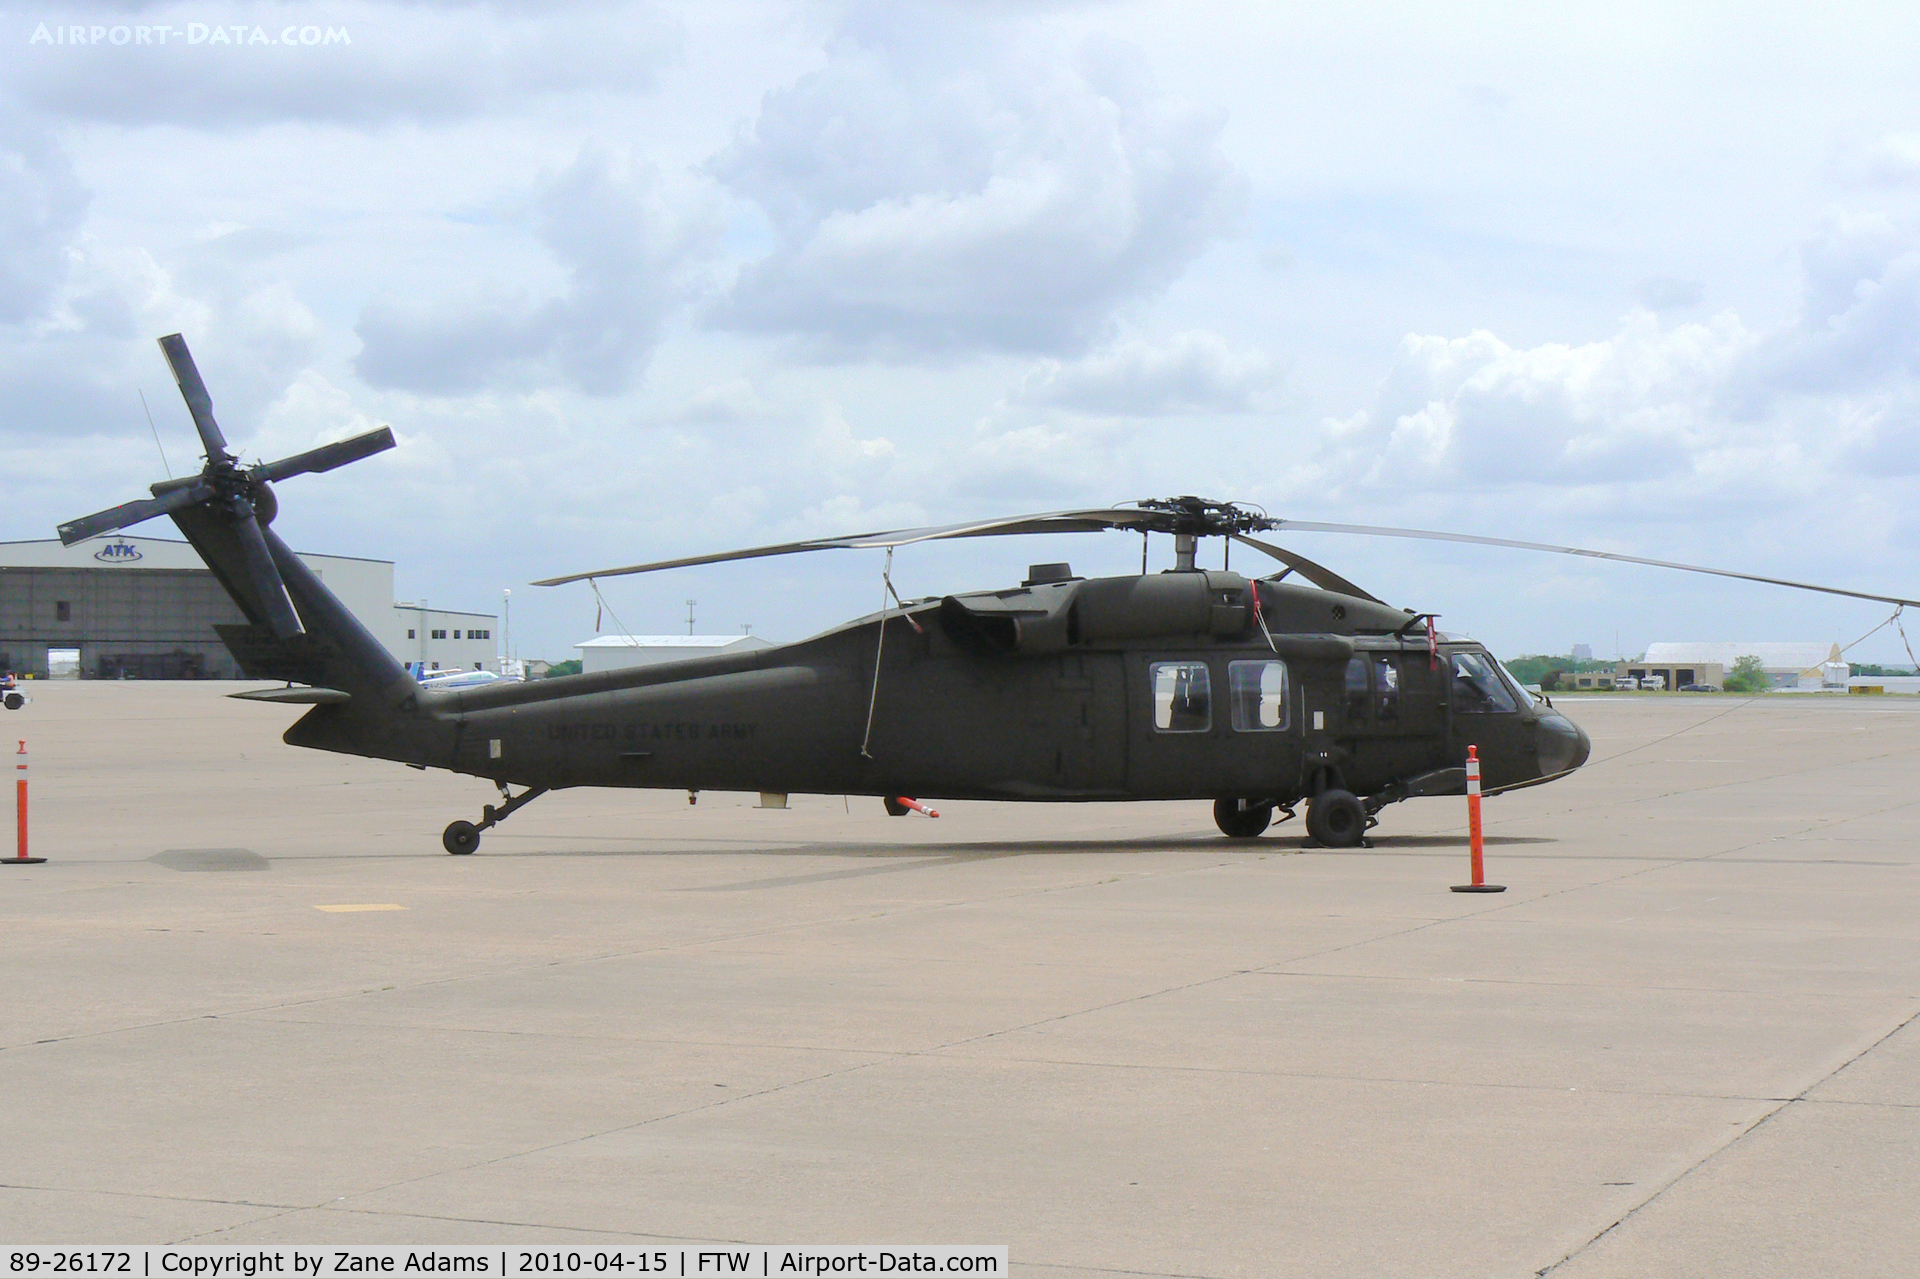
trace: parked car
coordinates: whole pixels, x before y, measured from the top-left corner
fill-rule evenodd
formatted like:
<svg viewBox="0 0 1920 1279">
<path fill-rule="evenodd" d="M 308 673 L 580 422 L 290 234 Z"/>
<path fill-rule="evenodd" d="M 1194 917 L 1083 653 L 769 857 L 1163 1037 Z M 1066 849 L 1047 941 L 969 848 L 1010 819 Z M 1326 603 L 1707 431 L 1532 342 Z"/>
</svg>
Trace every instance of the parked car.
<svg viewBox="0 0 1920 1279">
<path fill-rule="evenodd" d="M 1678 691 L 1692 693 L 1717 693 L 1721 690 L 1709 684 L 1694 683 L 1681 686 Z"/>
</svg>

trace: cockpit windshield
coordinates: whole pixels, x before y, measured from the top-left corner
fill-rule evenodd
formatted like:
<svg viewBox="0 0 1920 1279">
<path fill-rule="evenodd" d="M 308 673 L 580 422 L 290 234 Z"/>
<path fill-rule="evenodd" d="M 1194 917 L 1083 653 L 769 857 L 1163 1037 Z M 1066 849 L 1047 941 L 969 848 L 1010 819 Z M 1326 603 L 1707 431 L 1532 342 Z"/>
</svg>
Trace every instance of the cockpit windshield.
<svg viewBox="0 0 1920 1279">
<path fill-rule="evenodd" d="M 1523 705 L 1538 703 L 1545 700 L 1542 694 L 1531 692 L 1527 687 L 1504 663 L 1494 659 L 1499 672 L 1513 689 L 1522 695 L 1521 701 Z"/>
<path fill-rule="evenodd" d="M 1485 653 L 1459 652 L 1451 656 L 1453 708 L 1458 713 L 1516 713 L 1520 708 L 1514 692 L 1495 672 L 1493 659 Z"/>
</svg>

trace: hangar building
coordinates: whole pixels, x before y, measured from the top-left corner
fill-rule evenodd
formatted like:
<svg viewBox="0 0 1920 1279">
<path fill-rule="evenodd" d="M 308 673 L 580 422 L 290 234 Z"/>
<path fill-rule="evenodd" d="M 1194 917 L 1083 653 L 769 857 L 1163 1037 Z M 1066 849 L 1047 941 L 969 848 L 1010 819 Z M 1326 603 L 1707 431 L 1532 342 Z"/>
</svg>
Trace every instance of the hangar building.
<svg viewBox="0 0 1920 1279">
<path fill-rule="evenodd" d="M 244 678 L 213 627 L 246 621 L 186 541 L 112 533 L 66 547 L 56 540 L 0 543 L 0 668 L 45 679 L 56 672 L 90 678 Z M 428 669 L 496 664 L 493 615 L 427 609 L 424 605 L 396 605 L 393 595 L 394 565 L 389 561 L 300 553 L 300 558 L 401 662 L 423 662 Z"/>
<path fill-rule="evenodd" d="M 1615 679 L 1660 677 L 1669 691 L 1691 684 L 1708 684 L 1719 688 L 1740 657 L 1757 656 L 1774 689 L 1815 689 L 1847 686 L 1849 669 L 1836 644 L 1813 642 L 1748 642 L 1669 642 L 1649 644 L 1644 659 L 1616 664 Z"/>
</svg>

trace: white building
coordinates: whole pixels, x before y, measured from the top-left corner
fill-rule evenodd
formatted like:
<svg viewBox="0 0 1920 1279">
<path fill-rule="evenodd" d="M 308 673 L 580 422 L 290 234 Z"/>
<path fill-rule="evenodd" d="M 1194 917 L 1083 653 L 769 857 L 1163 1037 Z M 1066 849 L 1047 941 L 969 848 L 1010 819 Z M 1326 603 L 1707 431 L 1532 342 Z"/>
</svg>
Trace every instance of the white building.
<svg viewBox="0 0 1920 1279">
<path fill-rule="evenodd" d="M 388 645 L 402 661 L 425 671 L 445 669 L 497 669 L 495 615 L 431 609 L 423 603 L 394 602 L 396 634 Z"/>
<path fill-rule="evenodd" d="M 185 540 L 116 533 L 65 546 L 53 539 L 0 543 L 0 669 L 47 678 L 52 658 L 84 678 L 242 678 L 239 668 L 213 628 L 246 620 Z M 430 611 L 393 602 L 394 564 L 388 561 L 297 552 L 301 560 L 401 662 L 423 661 L 429 669 L 495 663 L 492 615 Z"/>
<path fill-rule="evenodd" d="M 613 635 L 599 636 L 574 646 L 580 653 L 583 673 L 647 665 L 725 653 L 737 653 L 772 647 L 770 641 L 748 634 L 744 635 Z"/>
<path fill-rule="evenodd" d="M 1667 642 L 1650 644 L 1643 660 L 1619 663 L 1618 674 L 1628 678 L 1643 679 L 1653 676 L 1662 677 L 1669 691 L 1690 683 L 1710 683 L 1717 686 L 1732 673 L 1739 657 L 1757 657 L 1765 674 L 1776 689 L 1846 688 L 1850 671 L 1836 643 L 1743 641 L 1739 642 Z"/>
</svg>

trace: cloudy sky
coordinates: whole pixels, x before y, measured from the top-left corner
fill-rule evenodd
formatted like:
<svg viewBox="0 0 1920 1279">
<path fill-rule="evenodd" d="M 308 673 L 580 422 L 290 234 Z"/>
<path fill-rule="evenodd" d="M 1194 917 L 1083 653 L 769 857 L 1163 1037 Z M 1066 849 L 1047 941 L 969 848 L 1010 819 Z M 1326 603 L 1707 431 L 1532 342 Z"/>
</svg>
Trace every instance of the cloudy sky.
<svg viewBox="0 0 1920 1279">
<path fill-rule="evenodd" d="M 397 452 L 283 486 L 280 531 L 302 549 L 395 559 L 403 596 L 484 611 L 513 587 L 515 649 L 558 659 L 594 628 L 590 590 L 527 588 L 535 577 L 774 540 L 1197 492 L 1299 518 L 1407 525 L 1584 545 L 1902 594 L 1920 594 L 1920 31 L 1905 7 L 1323 5 L 666 3 L 0 4 L 0 540 L 50 536 L 55 522 L 136 496 L 164 471 L 138 397 L 144 392 L 175 472 L 196 447 L 153 337 L 185 332 L 231 440 L 268 458 L 389 422 Z M 1294 547 L 1508 655 L 1686 639 L 1852 639 L 1887 615 L 1877 606 L 1570 559 L 1299 534 Z M 603 589 L 627 630 L 681 630 L 692 597 L 701 629 L 797 638 L 878 604 L 878 556 L 832 553 L 613 581 Z M 907 596 L 1009 585 L 1031 561 L 1070 559 L 1082 573 L 1137 569 L 1139 540 L 1110 534 L 903 550 L 894 577 Z M 1905 661 L 1891 630 L 1852 655 Z"/>
</svg>

